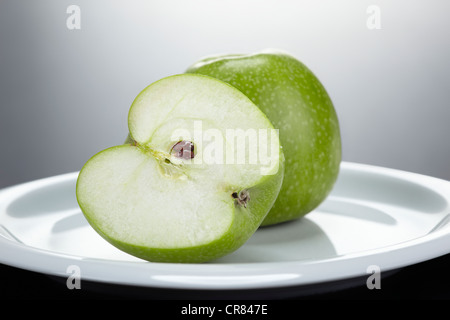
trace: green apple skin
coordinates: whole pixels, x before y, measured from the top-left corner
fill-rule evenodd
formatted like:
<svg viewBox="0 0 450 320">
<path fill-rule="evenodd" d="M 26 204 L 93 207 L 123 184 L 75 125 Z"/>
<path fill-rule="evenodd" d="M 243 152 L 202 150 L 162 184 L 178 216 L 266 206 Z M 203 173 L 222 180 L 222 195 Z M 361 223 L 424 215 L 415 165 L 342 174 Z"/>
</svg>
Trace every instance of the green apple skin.
<svg viewBox="0 0 450 320">
<path fill-rule="evenodd" d="M 162 174 L 175 170 L 168 161 L 170 155 L 164 146 L 153 142 L 158 134 L 152 133 L 145 136 L 138 131 L 148 126 L 134 114 L 141 114 L 143 109 L 155 109 L 154 100 L 148 98 L 158 87 L 163 87 L 163 99 L 170 100 L 173 94 L 173 102 L 167 102 L 167 111 L 163 117 L 146 117 L 146 119 L 164 119 L 164 121 L 150 124 L 160 129 L 161 125 L 178 121 L 202 116 L 201 104 L 206 108 L 218 108 L 210 111 L 213 115 L 223 116 L 225 120 L 234 123 L 235 118 L 231 113 L 220 110 L 221 101 L 230 100 L 232 105 L 241 105 L 240 110 L 245 112 L 249 107 L 255 116 L 237 121 L 237 127 L 253 122 L 260 128 L 274 129 L 266 116 L 246 96 L 230 85 L 211 77 L 191 74 L 181 74 L 161 79 L 144 89 L 136 98 L 131 106 L 128 120 L 130 133 L 125 144 L 108 148 L 92 156 L 82 168 L 77 179 L 76 194 L 78 203 L 86 219 L 96 232 L 113 245 L 121 250 L 139 258 L 153 262 L 182 263 L 203 263 L 226 255 L 238 249 L 256 232 L 278 196 L 284 176 L 284 155 L 277 136 L 275 155 L 277 160 L 278 170 L 266 175 L 255 174 L 251 183 L 245 176 L 236 175 L 238 182 L 223 188 L 225 182 L 217 178 L 221 191 L 212 191 L 211 177 L 210 172 L 214 173 L 215 169 L 203 168 L 209 172 L 191 180 L 187 172 L 188 178 L 184 180 Z M 200 196 L 207 200 L 215 192 L 219 195 L 221 207 L 231 222 L 211 241 L 196 245 L 154 246 L 125 240 L 135 227 L 118 225 L 113 233 L 110 226 L 116 218 L 120 219 L 122 207 L 126 211 L 140 201 L 155 202 L 143 198 L 168 199 L 156 207 L 147 205 L 145 215 L 153 215 L 164 211 L 162 216 L 178 216 L 170 208 L 171 204 L 180 200 L 187 201 L 191 198 L 181 193 L 189 191 L 192 186 L 203 192 Z M 232 196 L 232 192 L 244 188 L 252 195 L 246 206 L 238 205 Z M 189 108 L 185 102 L 183 114 L 179 114 L 177 109 L 180 99 L 177 94 L 186 101 L 192 98 L 194 102 Z M 160 223 L 156 228 L 169 229 L 171 224 L 180 224 L 177 218 Z M 188 217 L 193 208 L 202 207 L 202 204 L 192 203 L 180 217 Z M 214 221 L 200 222 L 199 231 L 208 229 Z M 214 217 L 222 214 L 213 203 L 210 211 Z M 178 193 L 163 189 L 163 186 L 177 185 Z M 144 169 L 148 167 L 168 168 L 168 170 L 156 170 Z M 148 223 L 143 230 L 150 229 L 155 227 Z M 216 103 L 208 103 L 208 97 L 212 97 Z M 235 172 L 241 169 L 232 167 L 229 172 Z M 169 232 L 164 237 L 171 238 L 174 234 Z M 115 217 L 110 212 L 117 211 Z M 166 137 L 161 134 L 159 138 Z"/>
<path fill-rule="evenodd" d="M 268 117 L 278 131 L 286 160 L 284 181 L 278 198 L 262 225 L 270 225 L 299 218 L 312 211 L 322 203 L 330 193 L 339 174 L 341 158 L 341 139 L 338 118 L 332 102 L 324 87 L 315 75 L 304 64 L 288 53 L 275 50 L 266 50 L 252 54 L 235 54 L 211 56 L 198 61 L 188 68 L 186 72 L 208 75 L 226 82 L 237 88 L 250 98 Z"/>
</svg>

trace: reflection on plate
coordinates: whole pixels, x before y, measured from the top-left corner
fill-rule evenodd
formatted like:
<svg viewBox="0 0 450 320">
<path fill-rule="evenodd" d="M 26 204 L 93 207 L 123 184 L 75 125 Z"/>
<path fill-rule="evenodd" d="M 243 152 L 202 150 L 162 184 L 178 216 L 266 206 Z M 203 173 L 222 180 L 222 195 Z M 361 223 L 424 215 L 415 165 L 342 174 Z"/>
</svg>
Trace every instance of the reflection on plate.
<svg viewBox="0 0 450 320">
<path fill-rule="evenodd" d="M 372 265 L 378 266 L 382 272 L 391 270 L 450 253 L 450 182 L 421 175 L 379 167 L 344 162 L 338 180 L 332 193 L 320 207 L 300 220 L 262 228 L 239 250 L 215 261 L 203 264 L 171 264 L 146 262 L 120 251 L 101 238 L 87 223 L 78 206 L 75 195 L 77 172 L 35 181 L 5 189 L 0 192 L 0 262 L 5 264 L 54 276 L 68 277 L 67 268 L 72 265 L 80 267 L 82 279 L 110 284 L 136 286 L 148 288 L 215 290 L 266 289 L 319 286 L 335 281 L 367 276 L 367 268 Z"/>
</svg>

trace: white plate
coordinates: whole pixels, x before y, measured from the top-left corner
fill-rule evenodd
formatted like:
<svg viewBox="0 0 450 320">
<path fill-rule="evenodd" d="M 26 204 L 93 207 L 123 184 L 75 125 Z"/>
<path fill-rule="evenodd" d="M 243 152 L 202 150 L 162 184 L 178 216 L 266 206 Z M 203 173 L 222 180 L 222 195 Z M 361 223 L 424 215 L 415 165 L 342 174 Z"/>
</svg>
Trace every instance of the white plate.
<svg viewBox="0 0 450 320">
<path fill-rule="evenodd" d="M 101 238 L 86 222 L 76 202 L 75 191 L 77 173 L 65 174 L 15 186 L 0 191 L 0 263 L 55 276 L 67 278 L 73 271 L 68 267 L 74 265 L 80 269 L 81 281 L 88 280 L 116 285 L 138 286 L 148 288 L 213 290 L 254 289 L 269 289 L 321 285 L 335 281 L 370 275 L 372 271 L 369 267 L 375 264 L 382 273 L 450 253 L 450 182 L 426 176 L 379 167 L 344 162 L 338 180 L 332 193 L 319 208 L 300 220 L 260 229 L 244 246 L 230 255 L 213 262 L 202 264 L 173 264 L 145 262 L 120 251 Z"/>
</svg>

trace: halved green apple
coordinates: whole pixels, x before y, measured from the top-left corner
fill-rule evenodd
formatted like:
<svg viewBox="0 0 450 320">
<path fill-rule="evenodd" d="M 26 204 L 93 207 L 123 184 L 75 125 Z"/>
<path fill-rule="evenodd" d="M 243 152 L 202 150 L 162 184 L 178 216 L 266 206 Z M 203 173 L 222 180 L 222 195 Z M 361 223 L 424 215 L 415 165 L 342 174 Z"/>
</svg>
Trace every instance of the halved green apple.
<svg viewBox="0 0 450 320">
<path fill-rule="evenodd" d="M 229 254 L 244 244 L 259 227 L 274 203 L 281 187 L 284 170 L 284 159 L 277 133 L 268 119 L 250 99 L 233 87 L 219 80 L 204 75 L 185 74 L 168 77 L 151 84 L 137 96 L 129 111 L 128 124 L 130 133 L 128 144 L 111 147 L 93 156 L 83 167 L 78 177 L 76 194 L 80 208 L 93 228 L 110 243 L 122 250 L 145 260 L 165 262 L 204 262 Z"/>
</svg>

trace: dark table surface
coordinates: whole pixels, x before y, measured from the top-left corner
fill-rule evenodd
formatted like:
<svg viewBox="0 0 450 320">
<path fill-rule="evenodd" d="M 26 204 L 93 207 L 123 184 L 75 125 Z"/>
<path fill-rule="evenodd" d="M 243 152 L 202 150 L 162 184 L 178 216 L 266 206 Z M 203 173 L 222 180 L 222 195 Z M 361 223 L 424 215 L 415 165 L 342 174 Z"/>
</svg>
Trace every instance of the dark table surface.
<svg viewBox="0 0 450 320">
<path fill-rule="evenodd" d="M 159 289 L 138 288 L 81 281 L 81 288 L 69 290 L 66 284 L 66 279 L 58 278 L 5 265 L 0 265 L 0 281 L 2 298 L 19 299 L 56 299 L 60 300 L 99 299 L 124 299 L 177 300 L 178 305 L 184 301 L 214 300 L 219 299 L 223 301 L 231 300 L 252 299 L 264 300 L 270 305 L 270 300 L 286 301 L 299 300 L 335 299 L 344 300 L 352 299 L 379 300 L 414 299 L 427 300 L 450 299 L 450 254 L 403 268 L 385 274 L 381 273 L 380 289 L 368 289 L 366 284 L 367 276 L 342 282 L 312 286 L 306 289 L 305 287 L 284 289 L 258 290 L 250 292 L 240 291 L 223 293 L 217 292 L 212 293 Z"/>
</svg>

